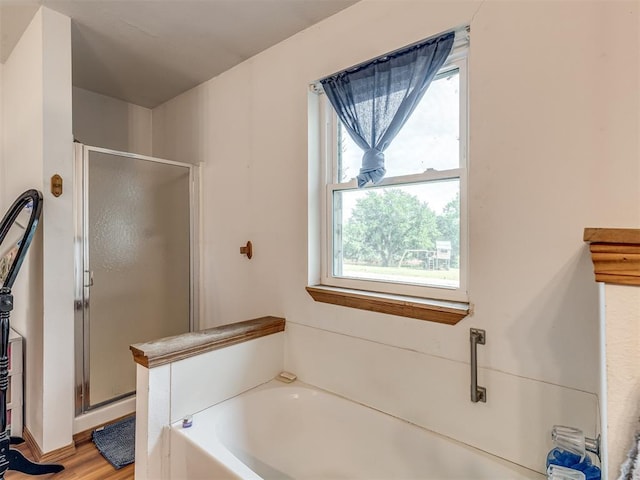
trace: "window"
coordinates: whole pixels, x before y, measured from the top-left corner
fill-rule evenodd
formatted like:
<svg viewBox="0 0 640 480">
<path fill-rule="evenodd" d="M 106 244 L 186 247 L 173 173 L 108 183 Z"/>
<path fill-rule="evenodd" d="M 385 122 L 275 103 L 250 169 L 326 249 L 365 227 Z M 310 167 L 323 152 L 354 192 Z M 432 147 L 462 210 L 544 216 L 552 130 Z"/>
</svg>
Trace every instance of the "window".
<svg viewBox="0 0 640 480">
<path fill-rule="evenodd" d="M 461 43 L 457 35 L 453 50 L 411 116 L 385 152 L 386 175 L 379 185 L 358 188 L 354 177 L 359 173 L 363 153 L 348 134 L 325 97 L 321 102 L 322 122 L 326 147 L 323 155 L 326 179 L 326 196 L 323 213 L 321 284 L 367 291 L 445 300 L 466 301 L 467 263 L 466 199 L 467 167 L 467 30 Z"/>
</svg>

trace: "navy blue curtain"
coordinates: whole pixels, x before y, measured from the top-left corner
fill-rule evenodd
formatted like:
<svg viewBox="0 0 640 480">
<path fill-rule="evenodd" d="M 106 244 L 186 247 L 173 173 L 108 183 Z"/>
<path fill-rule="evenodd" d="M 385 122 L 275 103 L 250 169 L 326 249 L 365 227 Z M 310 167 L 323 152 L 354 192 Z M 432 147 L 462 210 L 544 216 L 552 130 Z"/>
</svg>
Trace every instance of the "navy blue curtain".
<svg viewBox="0 0 640 480">
<path fill-rule="evenodd" d="M 354 141 L 364 152 L 361 169 L 357 179 L 359 189 L 369 182 L 378 183 L 383 179 L 386 172 L 384 164 L 384 151 L 390 144 L 406 122 L 427 90 L 431 82 L 450 54 L 454 42 L 455 32 L 449 32 L 438 37 L 379 58 L 349 70 L 344 71 L 321 80 L 325 92 L 339 118 Z"/>
</svg>

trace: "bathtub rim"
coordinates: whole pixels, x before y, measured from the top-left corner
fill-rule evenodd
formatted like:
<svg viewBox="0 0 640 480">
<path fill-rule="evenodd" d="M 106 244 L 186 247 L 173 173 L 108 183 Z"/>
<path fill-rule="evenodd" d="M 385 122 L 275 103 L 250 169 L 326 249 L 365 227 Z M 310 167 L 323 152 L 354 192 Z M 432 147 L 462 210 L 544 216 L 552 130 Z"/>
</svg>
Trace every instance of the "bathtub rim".
<svg viewBox="0 0 640 480">
<path fill-rule="evenodd" d="M 263 391 L 276 389 L 280 390 L 300 388 L 318 392 L 337 398 L 378 413 L 412 427 L 469 451 L 483 458 L 518 471 L 527 478 L 542 480 L 546 478 L 545 474 L 461 441 L 407 420 L 353 399 L 308 383 L 298 379 L 290 383 L 285 383 L 274 378 L 270 380 L 192 414 L 195 423 L 197 419 L 196 417 L 211 409 L 220 408 L 234 400 L 244 396 L 253 396 Z M 217 434 L 212 434 L 212 444 L 232 457 L 232 465 L 239 465 L 238 470 L 249 472 L 250 477 L 243 473 L 240 478 L 263 479 L 231 452 Z M 184 436 L 188 441 L 208 453 L 208 449 L 201 445 L 196 439 L 189 435 L 189 429 L 182 429 L 182 420 L 178 420 L 169 425 L 169 429 Z"/>
</svg>

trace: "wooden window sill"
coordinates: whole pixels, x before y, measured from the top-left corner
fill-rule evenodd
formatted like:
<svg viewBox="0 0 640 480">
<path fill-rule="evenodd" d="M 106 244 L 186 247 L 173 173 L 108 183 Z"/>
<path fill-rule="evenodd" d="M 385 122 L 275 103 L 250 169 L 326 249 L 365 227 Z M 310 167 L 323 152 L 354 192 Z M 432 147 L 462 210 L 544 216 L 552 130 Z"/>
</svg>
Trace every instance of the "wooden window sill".
<svg viewBox="0 0 640 480">
<path fill-rule="evenodd" d="M 585 228 L 583 240 L 590 243 L 590 248 L 596 281 L 613 284 L 640 286 L 640 229 L 598 228 Z"/>
<path fill-rule="evenodd" d="M 471 313 L 469 303 L 445 301 L 373 292 L 320 285 L 306 287 L 307 291 L 315 301 L 376 312 L 452 325 L 456 324 Z"/>
<path fill-rule="evenodd" d="M 155 367 L 187 358 L 207 352 L 275 333 L 285 331 L 285 318 L 268 316 L 184 334 L 143 343 L 135 344 L 130 346 L 135 362 L 147 368 Z"/>
</svg>

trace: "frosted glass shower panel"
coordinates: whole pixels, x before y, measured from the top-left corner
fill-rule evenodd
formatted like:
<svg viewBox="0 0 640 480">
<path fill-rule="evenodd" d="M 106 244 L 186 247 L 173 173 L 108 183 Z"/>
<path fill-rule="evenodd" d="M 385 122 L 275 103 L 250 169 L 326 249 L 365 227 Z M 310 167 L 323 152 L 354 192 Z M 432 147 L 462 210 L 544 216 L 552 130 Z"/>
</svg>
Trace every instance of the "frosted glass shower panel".
<svg viewBox="0 0 640 480">
<path fill-rule="evenodd" d="M 88 340 L 89 360 L 88 377 L 89 404 L 94 406 L 131 393 L 135 390 L 135 368 L 129 348 L 131 344 L 188 332 L 190 327 L 190 240 L 189 169 L 182 166 L 94 151 L 90 151 L 86 166 L 86 192 L 88 255 L 88 270 L 85 274 L 89 282 Z"/>
</svg>

